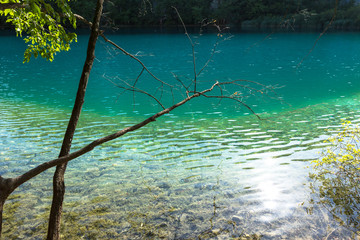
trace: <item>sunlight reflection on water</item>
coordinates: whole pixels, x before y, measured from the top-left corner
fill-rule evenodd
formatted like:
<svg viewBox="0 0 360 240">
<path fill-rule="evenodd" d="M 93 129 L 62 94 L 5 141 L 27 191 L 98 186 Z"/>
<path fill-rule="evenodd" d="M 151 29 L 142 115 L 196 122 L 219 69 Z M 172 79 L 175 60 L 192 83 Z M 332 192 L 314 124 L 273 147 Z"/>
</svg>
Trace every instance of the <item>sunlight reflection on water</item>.
<svg viewBox="0 0 360 240">
<path fill-rule="evenodd" d="M 276 126 L 272 122 L 262 121 L 253 128 L 251 120 L 215 120 L 220 126 L 214 128 L 213 121 L 203 120 L 200 126 L 195 119 L 185 119 L 185 123 L 164 119 L 160 125 L 155 124 L 96 150 L 91 154 L 69 164 L 68 188 L 70 201 L 81 201 L 98 196 L 106 196 L 110 205 L 115 203 L 114 189 L 122 196 L 125 192 L 131 202 L 123 214 L 135 211 L 141 204 L 144 211 L 151 211 L 149 207 L 158 209 L 145 201 L 152 195 L 165 196 L 156 201 L 164 207 L 168 204 L 178 209 L 177 216 L 182 219 L 185 232 L 187 224 L 191 224 L 189 212 L 207 219 L 212 209 L 207 207 L 214 196 L 222 207 L 216 210 L 218 218 L 210 218 L 221 228 L 228 228 L 220 222 L 222 218 L 238 221 L 238 216 L 244 216 L 249 223 L 259 221 L 257 228 L 246 228 L 249 232 L 261 232 L 264 236 L 273 237 L 277 234 L 289 237 L 295 232 L 265 227 L 269 224 L 275 226 L 285 220 L 288 225 L 297 224 L 297 219 L 303 219 L 303 226 L 316 222 L 317 216 L 312 216 L 312 222 L 308 222 L 309 218 L 304 210 L 299 212 L 300 204 L 309 197 L 309 190 L 306 184 L 309 161 L 316 158 L 324 145 L 322 141 L 328 137 L 323 134 L 322 122 L 313 122 L 311 129 L 319 129 L 312 132 L 303 132 L 301 126 L 309 125 L 308 121 L 297 121 L 296 118 L 303 118 L 307 113 L 289 119 L 293 124 Z M 37 109 L 36 105 L 27 104 L 29 112 L 19 102 L 7 103 L 3 100 L 2 118 L 1 125 L 1 156 L 5 156 L 2 162 L 2 175 L 12 176 L 22 172 L 32 166 L 56 155 L 66 122 L 58 112 L 47 108 Z M 118 125 L 115 118 L 99 121 L 97 116 L 85 112 L 84 121 L 79 127 L 78 135 L 74 144 L 75 149 L 90 140 L 88 136 L 101 136 Z M 338 111 L 337 118 L 353 118 L 347 111 Z M 37 194 L 34 188 L 22 187 L 20 191 L 31 192 L 36 200 Z M 38 185 L 49 173 L 32 180 L 33 184 Z M 206 225 L 197 223 L 197 234 L 201 233 Z M 325 109 L 334 108 L 348 107 L 346 105 L 333 106 L 328 104 Z M 198 202 L 200 209 L 186 207 Z M 122 124 L 127 125 L 134 120 L 129 119 Z M 119 208 L 127 205 L 114 206 L 114 211 Z M 79 179 L 88 179 L 83 183 L 79 183 Z M 329 126 L 334 130 L 340 125 Z M 319 234 L 307 232 L 312 236 Z M 319 113 L 324 110 L 318 108 Z"/>
</svg>

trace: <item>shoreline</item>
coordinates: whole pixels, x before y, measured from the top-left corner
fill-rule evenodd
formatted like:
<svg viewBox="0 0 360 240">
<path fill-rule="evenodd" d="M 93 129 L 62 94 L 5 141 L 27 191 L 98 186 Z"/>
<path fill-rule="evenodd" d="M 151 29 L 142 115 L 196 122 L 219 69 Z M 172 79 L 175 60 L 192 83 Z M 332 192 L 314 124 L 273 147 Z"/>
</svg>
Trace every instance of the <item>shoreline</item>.
<svg viewBox="0 0 360 240">
<path fill-rule="evenodd" d="M 327 26 L 323 24 L 289 24 L 287 25 L 281 22 L 275 21 L 269 21 L 265 20 L 261 21 L 257 20 L 249 20 L 243 22 L 240 24 L 222 24 L 218 26 L 222 29 L 226 29 L 226 32 L 236 32 L 234 33 L 242 32 L 249 33 L 278 32 L 322 32 Z M 183 33 L 184 29 L 182 25 L 116 25 L 108 27 L 101 28 L 109 33 L 160 33 Z M 360 32 L 360 26 L 339 22 L 342 20 L 338 20 L 333 23 L 326 32 Z M 191 24 L 186 26 L 189 33 L 195 33 L 201 31 L 204 33 L 217 33 L 218 31 L 216 27 L 212 26 L 201 27 L 201 25 Z M 0 25 L 0 33 L 7 32 L 12 34 L 16 32 L 11 25 Z M 79 25 L 75 32 L 81 34 L 84 32 L 88 33 L 88 27 L 86 26 Z"/>
</svg>

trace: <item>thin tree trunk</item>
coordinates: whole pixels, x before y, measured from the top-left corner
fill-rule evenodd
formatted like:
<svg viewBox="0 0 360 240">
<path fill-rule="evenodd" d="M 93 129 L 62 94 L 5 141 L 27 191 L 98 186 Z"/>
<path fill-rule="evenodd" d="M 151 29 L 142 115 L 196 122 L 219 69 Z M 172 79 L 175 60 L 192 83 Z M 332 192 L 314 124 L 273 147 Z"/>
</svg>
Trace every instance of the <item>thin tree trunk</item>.
<svg viewBox="0 0 360 240">
<path fill-rule="evenodd" d="M 2 219 L 3 211 L 3 207 L 7 198 L 6 194 L 4 194 L 4 190 L 1 186 L 0 188 L 0 192 L 1 190 L 0 195 L 0 238 L 1 240 L 2 228 L 2 223 L 3 217 Z M 2 184 L 3 183 L 0 183 L 0 187 Z M 3 180 L 1 179 L 0 179 L 1 182 Z"/>
<path fill-rule="evenodd" d="M 3 208 L 6 200 L 8 196 L 9 195 L 3 195 L 1 192 L 0 195 L 0 238 L 1 240 L 2 230 L 3 214 Z"/>
<path fill-rule="evenodd" d="M 103 0 L 98 0 L 88 45 L 87 55 L 80 80 L 76 97 L 73 109 L 63 141 L 62 147 L 59 156 L 60 157 L 69 155 L 72 141 L 84 101 L 87 84 L 95 56 L 95 47 L 99 32 L 99 24 L 102 12 Z M 56 167 L 55 173 L 53 179 L 53 200 L 49 220 L 47 240 L 56 240 L 60 239 L 60 226 L 63 202 L 65 190 L 64 176 L 67 164 L 65 163 Z"/>
<path fill-rule="evenodd" d="M 1 240 L 2 231 L 3 213 L 3 208 L 6 200 L 9 195 L 10 189 L 9 185 L 7 184 L 6 183 L 5 179 L 0 176 L 0 238 Z"/>
<path fill-rule="evenodd" d="M 0 238 L 1 240 L 2 226 L 2 219 L 3 221 L 2 217 L 3 213 L 3 208 L 5 201 L 5 199 L 0 199 Z"/>
<path fill-rule="evenodd" d="M 3 208 L 6 200 L 10 194 L 14 191 L 15 187 L 14 188 L 14 183 L 13 179 L 5 179 L 0 176 L 0 238 L 1 240 L 2 230 L 3 211 Z"/>
</svg>

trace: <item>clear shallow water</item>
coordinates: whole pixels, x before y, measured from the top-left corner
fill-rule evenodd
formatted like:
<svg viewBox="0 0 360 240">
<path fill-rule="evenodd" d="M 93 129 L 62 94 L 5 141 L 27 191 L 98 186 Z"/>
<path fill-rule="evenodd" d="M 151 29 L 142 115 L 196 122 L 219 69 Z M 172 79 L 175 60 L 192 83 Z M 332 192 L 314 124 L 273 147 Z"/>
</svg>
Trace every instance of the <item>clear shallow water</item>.
<svg viewBox="0 0 360 240">
<path fill-rule="evenodd" d="M 311 216 L 300 203 L 307 203 L 311 196 L 308 186 L 309 161 L 318 157 L 326 138 L 339 127 L 340 119 L 344 118 L 357 122 L 359 115 L 359 45 L 360 35 L 353 33 L 328 33 L 300 67 L 295 68 L 312 46 L 317 34 L 273 34 L 270 39 L 262 41 L 267 34 L 235 34 L 232 39 L 221 44 L 213 60 L 200 77 L 201 86 L 207 86 L 215 80 L 224 81 L 239 79 L 246 79 L 283 87 L 276 90 L 287 104 L 265 98 L 248 99 L 247 103 L 266 120 L 259 120 L 244 108 L 229 102 L 198 100 L 181 108 L 139 131 L 107 144 L 70 163 L 67 173 L 67 200 L 64 219 L 65 229 L 87 236 L 131 239 L 164 237 L 169 239 L 238 237 L 247 234 L 257 234 L 266 239 L 293 238 L 304 239 L 353 235 L 330 217 L 326 210 L 318 207 Z M 0 173 L 6 177 L 15 176 L 40 163 L 57 156 L 75 94 L 85 52 L 86 36 L 81 36 L 70 53 L 60 54 L 53 63 L 36 60 L 24 65 L 20 63 L 24 46 L 19 39 L 3 36 L 0 40 L 6 48 L 1 48 L 0 85 L 1 126 L 0 135 Z M 75 150 L 94 139 L 137 122 L 160 109 L 154 102 L 137 95 L 134 103 L 132 94 L 124 94 L 104 77 L 118 77 L 125 80 L 135 79 L 141 68 L 125 56 L 118 54 L 100 41 L 98 45 L 95 64 L 89 85 L 85 107 L 73 146 Z M 186 77 L 192 77 L 191 49 L 183 34 L 139 34 L 135 35 L 113 35 L 109 37 L 133 54 L 137 53 L 156 75 L 172 84 L 176 83 L 170 72 Z M 40 238 L 51 197 L 51 170 L 27 183 L 15 192 L 20 196 L 11 201 L 21 203 L 4 227 L 15 230 L 18 238 L 34 237 Z M 198 67 L 206 61 L 216 36 L 204 35 L 197 39 Z M 145 74 L 140 86 L 152 89 L 155 83 Z M 176 92 L 173 98 L 181 99 Z M 230 93 L 238 89 L 227 89 Z"/>
</svg>

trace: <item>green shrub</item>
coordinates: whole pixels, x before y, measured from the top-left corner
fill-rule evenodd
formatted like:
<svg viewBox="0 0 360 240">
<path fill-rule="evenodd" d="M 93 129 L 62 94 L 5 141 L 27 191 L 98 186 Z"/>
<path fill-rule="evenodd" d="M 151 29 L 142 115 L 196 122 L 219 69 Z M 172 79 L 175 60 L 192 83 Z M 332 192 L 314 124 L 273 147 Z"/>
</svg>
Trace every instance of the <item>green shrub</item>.
<svg viewBox="0 0 360 240">
<path fill-rule="evenodd" d="M 360 129 L 358 125 L 352 124 L 347 120 L 337 135 L 332 137 L 325 141 L 325 142 L 331 145 L 323 152 L 323 156 L 319 160 L 313 161 L 313 166 L 314 172 L 311 176 L 315 181 L 312 187 L 313 193 L 318 195 L 315 203 L 323 205 L 341 225 L 344 225 L 354 231 L 359 233 L 360 229 L 360 162 Z"/>
</svg>

